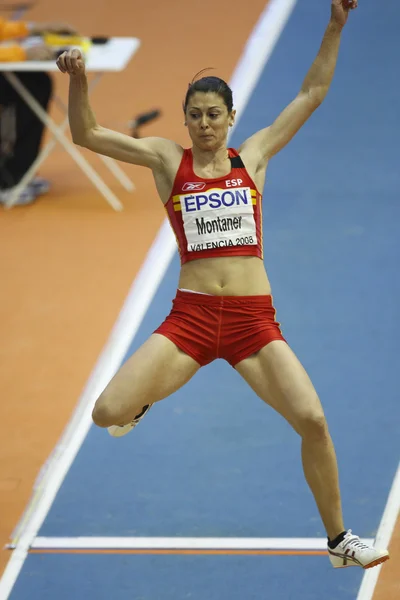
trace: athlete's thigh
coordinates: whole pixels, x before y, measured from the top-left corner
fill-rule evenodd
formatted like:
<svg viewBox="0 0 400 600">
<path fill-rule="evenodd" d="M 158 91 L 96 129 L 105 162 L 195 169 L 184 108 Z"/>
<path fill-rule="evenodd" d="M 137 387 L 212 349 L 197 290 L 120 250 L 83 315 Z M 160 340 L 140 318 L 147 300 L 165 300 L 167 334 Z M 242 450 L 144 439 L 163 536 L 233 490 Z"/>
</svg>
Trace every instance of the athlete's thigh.
<svg viewBox="0 0 400 600">
<path fill-rule="evenodd" d="M 315 389 L 306 371 L 290 347 L 283 341 L 278 340 L 270 343 L 256 354 L 238 363 L 235 368 L 252 388 L 260 398 L 276 410 L 299 431 L 304 421 L 323 418 L 323 410 Z"/>
<path fill-rule="evenodd" d="M 198 370 L 200 366 L 196 361 L 183 352 L 167 338 L 161 335 L 153 334 L 123 365 L 110 382 L 101 395 L 98 401 L 109 404 L 120 414 L 130 411 L 141 410 L 143 406 L 159 401 L 173 393 L 188 381 Z"/>
</svg>

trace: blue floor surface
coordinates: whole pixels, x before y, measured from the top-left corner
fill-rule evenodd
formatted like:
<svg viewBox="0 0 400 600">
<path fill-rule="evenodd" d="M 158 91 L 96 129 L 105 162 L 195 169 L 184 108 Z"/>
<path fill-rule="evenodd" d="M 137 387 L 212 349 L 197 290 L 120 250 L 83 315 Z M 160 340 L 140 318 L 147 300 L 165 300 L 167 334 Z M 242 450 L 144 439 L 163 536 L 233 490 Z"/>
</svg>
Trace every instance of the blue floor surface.
<svg viewBox="0 0 400 600">
<path fill-rule="evenodd" d="M 265 261 L 273 286 L 274 299 L 285 336 L 306 367 L 322 399 L 338 455 L 346 524 L 362 536 L 375 536 L 399 459 L 398 349 L 400 277 L 399 273 L 400 171 L 397 164 L 399 92 L 393 65 L 399 62 L 398 26 L 400 6 L 395 2 L 379 7 L 374 0 L 364 0 L 346 28 L 334 83 L 326 101 L 287 148 L 270 163 L 264 198 L 264 229 Z M 50 536 L 208 536 L 325 537 L 322 525 L 301 470 L 298 438 L 281 418 L 261 402 L 228 364 L 218 361 L 200 371 L 185 388 L 152 409 L 134 433 L 118 441 L 92 427 L 38 535 Z M 260 598 L 287 600 L 355 600 L 362 575 L 358 568 L 333 572 L 326 557 L 231 557 L 30 555 L 12 594 L 12 600 L 80 598 L 150 600 L 249 600 Z M 329 2 L 310 0 L 298 4 L 235 131 L 231 145 L 237 146 L 256 130 L 268 124 L 296 94 L 318 48 L 329 13 Z M 126 356 L 130 355 L 166 317 L 176 288 L 179 264 L 175 257 Z"/>
</svg>

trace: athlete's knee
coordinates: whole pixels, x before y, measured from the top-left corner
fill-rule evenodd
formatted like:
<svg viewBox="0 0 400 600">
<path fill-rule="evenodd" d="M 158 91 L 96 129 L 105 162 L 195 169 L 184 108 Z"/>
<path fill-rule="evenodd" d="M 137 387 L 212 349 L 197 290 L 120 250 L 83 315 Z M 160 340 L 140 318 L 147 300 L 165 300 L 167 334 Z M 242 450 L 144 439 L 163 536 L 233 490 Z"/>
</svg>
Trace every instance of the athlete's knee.
<svg viewBox="0 0 400 600">
<path fill-rule="evenodd" d="M 117 415 L 115 409 L 107 396 L 104 392 L 97 400 L 93 409 L 92 414 L 92 419 L 94 423 L 98 426 L 103 428 L 118 424 L 116 423 Z"/>
<path fill-rule="evenodd" d="M 317 441 L 325 439 L 329 436 L 329 432 L 326 419 L 322 411 L 318 410 L 314 411 L 311 411 L 300 418 L 296 428 L 301 437 L 306 440 L 312 440 Z"/>
</svg>

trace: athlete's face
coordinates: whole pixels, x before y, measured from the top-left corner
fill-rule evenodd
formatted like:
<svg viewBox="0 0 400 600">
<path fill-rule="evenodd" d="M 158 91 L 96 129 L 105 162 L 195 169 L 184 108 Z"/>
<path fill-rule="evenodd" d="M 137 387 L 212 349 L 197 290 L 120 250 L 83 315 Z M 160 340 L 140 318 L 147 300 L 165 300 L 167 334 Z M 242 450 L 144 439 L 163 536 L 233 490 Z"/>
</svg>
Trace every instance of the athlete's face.
<svg viewBox="0 0 400 600">
<path fill-rule="evenodd" d="M 218 94 L 214 92 L 195 92 L 191 97 L 188 103 L 186 111 L 186 124 L 188 127 L 190 137 L 195 145 L 204 150 L 214 150 L 226 144 L 227 137 L 229 126 L 233 125 L 236 110 L 229 113 L 226 105 L 222 97 Z"/>
</svg>

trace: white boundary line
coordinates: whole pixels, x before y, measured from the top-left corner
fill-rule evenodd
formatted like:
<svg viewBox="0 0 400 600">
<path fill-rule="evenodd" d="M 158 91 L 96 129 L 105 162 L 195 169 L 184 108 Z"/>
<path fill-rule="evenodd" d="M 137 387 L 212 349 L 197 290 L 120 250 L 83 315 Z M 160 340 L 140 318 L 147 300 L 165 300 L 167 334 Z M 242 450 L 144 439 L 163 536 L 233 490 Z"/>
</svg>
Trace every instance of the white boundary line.
<svg viewBox="0 0 400 600">
<path fill-rule="evenodd" d="M 378 548 L 388 548 L 390 544 L 391 538 L 398 518 L 400 513 L 400 464 L 399 464 L 381 521 L 378 530 L 375 543 Z M 357 598 L 357 600 L 371 600 L 379 577 L 380 571 L 383 565 L 381 565 L 365 573 Z"/>
<path fill-rule="evenodd" d="M 136 280 L 133 284 L 117 322 L 81 397 L 76 410 L 61 439 L 47 463 L 36 485 L 35 494 L 17 531 L 19 536 L 13 553 L 0 582 L 0 600 L 7 600 L 25 560 L 29 549 L 49 511 L 59 489 L 90 428 L 92 407 L 95 400 L 118 369 L 176 250 L 176 242 L 167 220 L 165 220 Z M 298 0 L 269 0 L 249 39 L 231 80 L 231 86 L 235 91 L 235 107 L 242 113 L 268 59 L 271 54 L 280 35 Z"/>
<path fill-rule="evenodd" d="M 199 550 L 203 549 L 222 550 L 293 550 L 304 551 L 309 550 L 314 551 L 327 550 L 327 543 L 326 538 L 237 538 L 177 537 L 37 537 L 33 542 L 31 548 L 47 550 L 60 549 L 141 549 L 166 549 Z M 372 539 L 362 541 L 369 544 L 373 543 Z"/>
</svg>

